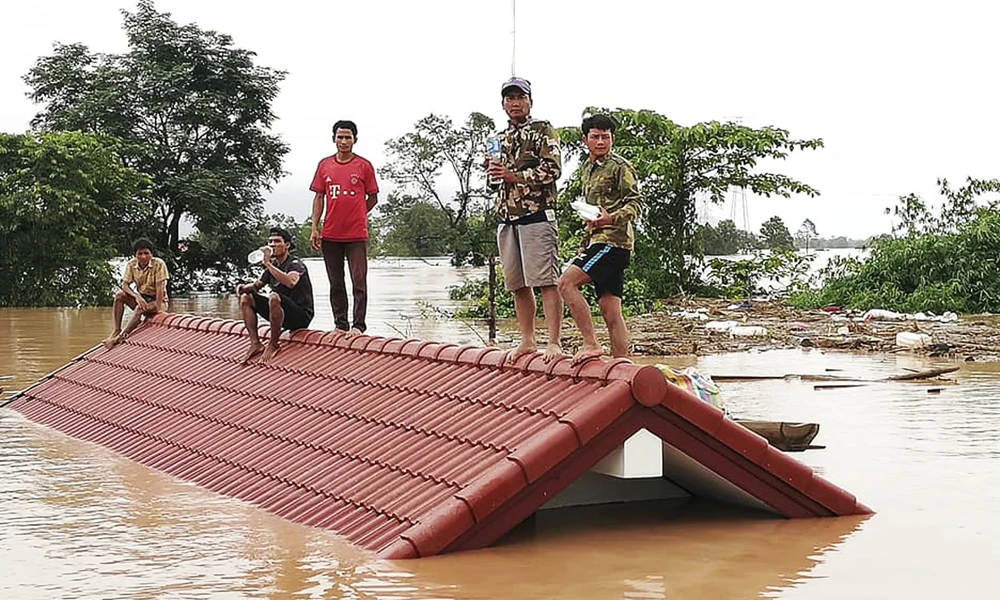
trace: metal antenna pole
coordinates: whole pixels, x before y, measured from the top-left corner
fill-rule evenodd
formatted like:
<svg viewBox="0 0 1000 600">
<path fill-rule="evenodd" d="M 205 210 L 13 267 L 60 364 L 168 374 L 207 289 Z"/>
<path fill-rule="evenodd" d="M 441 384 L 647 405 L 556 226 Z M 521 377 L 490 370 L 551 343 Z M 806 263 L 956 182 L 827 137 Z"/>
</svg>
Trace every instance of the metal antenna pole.
<svg viewBox="0 0 1000 600">
<path fill-rule="evenodd" d="M 512 29 L 511 34 L 512 38 L 511 59 L 511 77 L 515 77 L 516 41 L 516 0 L 511 0 Z"/>
</svg>

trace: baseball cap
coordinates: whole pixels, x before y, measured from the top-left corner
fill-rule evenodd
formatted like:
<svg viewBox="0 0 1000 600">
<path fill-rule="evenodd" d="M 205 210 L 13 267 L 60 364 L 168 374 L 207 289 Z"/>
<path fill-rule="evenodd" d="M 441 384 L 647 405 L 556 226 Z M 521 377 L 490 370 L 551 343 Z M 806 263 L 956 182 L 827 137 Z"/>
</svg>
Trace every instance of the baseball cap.
<svg viewBox="0 0 1000 600">
<path fill-rule="evenodd" d="M 291 234 L 286 230 L 282 228 L 278 227 L 271 227 L 269 234 L 271 236 L 278 236 L 282 238 L 290 247 L 290 249 L 294 247 Z"/>
<path fill-rule="evenodd" d="M 515 88 L 521 91 L 526 95 L 530 97 L 531 95 L 531 86 L 529 81 L 523 78 L 513 77 L 505 82 L 502 86 L 501 91 L 502 97 L 508 89 Z"/>
</svg>

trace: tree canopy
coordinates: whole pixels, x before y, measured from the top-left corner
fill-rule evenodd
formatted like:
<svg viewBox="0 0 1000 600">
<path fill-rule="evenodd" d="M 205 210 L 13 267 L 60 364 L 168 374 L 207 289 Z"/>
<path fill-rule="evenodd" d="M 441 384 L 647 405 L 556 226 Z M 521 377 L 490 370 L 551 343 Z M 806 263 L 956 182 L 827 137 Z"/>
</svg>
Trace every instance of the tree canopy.
<svg viewBox="0 0 1000 600">
<path fill-rule="evenodd" d="M 128 50 L 121 54 L 94 53 L 82 44 L 57 44 L 52 55 L 40 58 L 24 78 L 30 89 L 29 97 L 43 107 L 32 123 L 36 130 L 80 131 L 104 134 L 121 141 L 120 155 L 125 165 L 151 176 L 150 198 L 155 225 L 149 236 L 188 269 L 216 269 L 220 275 L 230 273 L 232 257 L 244 255 L 262 216 L 263 193 L 282 175 L 282 159 L 289 149 L 270 129 L 276 118 L 271 108 L 285 73 L 255 64 L 255 53 L 235 47 L 231 36 L 172 21 L 170 14 L 157 12 L 151 0 L 140 0 L 135 12 L 123 11 Z M 180 254 L 180 225 L 188 219 L 200 234 L 201 251 Z"/>
<path fill-rule="evenodd" d="M 418 121 L 411 132 L 386 142 L 387 160 L 380 173 L 398 187 L 379 211 L 381 218 L 376 219 L 380 239 L 385 241 L 384 251 L 406 255 L 452 254 L 452 263 L 459 265 L 470 259 L 476 264 L 482 264 L 482 255 L 494 248 L 491 195 L 484 184 L 484 173 L 481 166 L 487 137 L 494 131 L 495 125 L 491 118 L 473 111 L 462 125 L 456 127 L 449 118 L 432 114 Z"/>
<path fill-rule="evenodd" d="M 109 259 L 131 251 L 131 241 L 141 233 L 137 228 L 150 214 L 146 199 L 150 182 L 148 178 L 123 165 L 120 146 L 113 140 L 101 135 L 77 132 L 57 133 L 46 132 L 36 135 L 0 135 L 0 282 L 0 306 L 68 306 L 108 302 L 114 285 Z"/>
<path fill-rule="evenodd" d="M 833 260 L 823 272 L 823 285 L 817 290 L 804 291 L 791 299 L 796 306 L 811 307 L 832 304 L 859 309 L 882 308 L 912 312 L 921 311 L 1000 312 L 1000 266 L 996 258 L 1000 250 L 1000 179 L 984 180 L 968 178 L 964 185 L 954 189 L 947 180 L 937 180 L 942 200 L 937 213 L 931 211 L 921 196 L 910 194 L 900 197 L 896 206 L 886 211 L 894 216 L 893 234 L 872 239 L 866 256 Z"/>
<path fill-rule="evenodd" d="M 745 252 L 758 247 L 757 237 L 751 233 L 737 228 L 734 221 L 730 219 L 720 221 L 717 225 L 704 224 L 699 227 L 698 232 L 701 238 L 702 248 L 705 255 L 731 255 Z"/>
<path fill-rule="evenodd" d="M 778 216 L 773 216 L 762 224 L 760 231 L 760 237 L 762 246 L 767 249 L 780 251 L 789 250 L 794 250 L 794 241 L 787 227 L 782 219 Z"/>
</svg>

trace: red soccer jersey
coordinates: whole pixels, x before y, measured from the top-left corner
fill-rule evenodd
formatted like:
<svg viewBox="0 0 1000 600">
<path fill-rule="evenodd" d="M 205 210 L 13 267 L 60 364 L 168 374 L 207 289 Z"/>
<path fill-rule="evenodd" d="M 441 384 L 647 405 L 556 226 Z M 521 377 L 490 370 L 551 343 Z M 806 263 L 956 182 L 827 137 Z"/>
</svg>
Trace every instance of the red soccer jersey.
<svg viewBox="0 0 1000 600">
<path fill-rule="evenodd" d="M 325 195 L 325 211 L 321 236 L 325 240 L 339 242 L 363 241 L 368 240 L 366 195 L 379 193 L 372 164 L 361 156 L 356 155 L 347 163 L 339 163 L 333 155 L 320 161 L 310 187 L 311 191 Z"/>
</svg>

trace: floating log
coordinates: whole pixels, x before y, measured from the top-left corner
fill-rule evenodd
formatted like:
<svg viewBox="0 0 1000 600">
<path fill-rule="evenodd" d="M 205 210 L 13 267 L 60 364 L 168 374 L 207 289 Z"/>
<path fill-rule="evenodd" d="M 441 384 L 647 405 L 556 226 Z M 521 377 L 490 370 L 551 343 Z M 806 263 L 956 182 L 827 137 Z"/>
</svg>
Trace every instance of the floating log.
<svg viewBox="0 0 1000 600">
<path fill-rule="evenodd" d="M 892 376 L 885 379 L 885 381 L 906 381 L 931 378 L 950 373 L 960 370 L 958 366 L 953 366 L 951 367 L 944 367 Z"/>
<path fill-rule="evenodd" d="M 712 375 L 713 382 L 721 382 L 757 381 L 797 379 L 804 381 L 822 381 L 852 383 L 871 383 L 895 381 L 910 381 L 928 379 L 960 370 L 956 365 L 951 367 L 944 367 L 895 375 L 880 379 L 864 379 L 847 377 L 835 375 L 810 374 L 760 375 Z"/>
<path fill-rule="evenodd" d="M 835 389 L 850 388 L 867 386 L 867 383 L 835 383 L 831 384 L 818 384 L 813 386 L 813 390 Z"/>
</svg>

